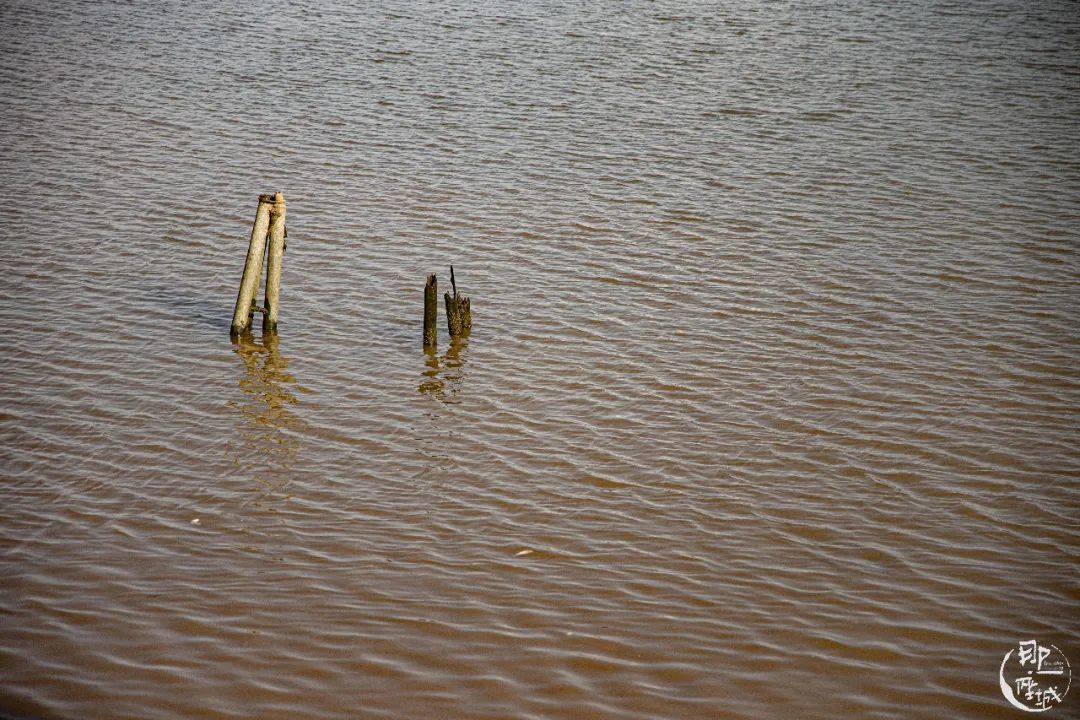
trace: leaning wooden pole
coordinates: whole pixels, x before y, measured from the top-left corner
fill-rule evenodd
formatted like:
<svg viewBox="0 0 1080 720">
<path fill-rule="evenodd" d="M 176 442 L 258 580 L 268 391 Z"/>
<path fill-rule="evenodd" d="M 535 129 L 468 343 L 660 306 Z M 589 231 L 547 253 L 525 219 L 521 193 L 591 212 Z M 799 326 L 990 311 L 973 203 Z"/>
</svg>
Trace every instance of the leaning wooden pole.
<svg viewBox="0 0 1080 720">
<path fill-rule="evenodd" d="M 265 291 L 265 313 L 263 317 L 263 332 L 277 332 L 278 319 L 281 273 L 285 234 L 286 205 L 281 192 L 276 192 L 270 212 L 269 241 L 267 245 L 267 269 Z"/>
<path fill-rule="evenodd" d="M 264 250 L 268 228 L 270 223 L 270 212 L 274 199 L 274 195 L 260 195 L 258 208 L 250 239 L 249 248 L 231 326 L 231 334 L 238 335 L 250 331 L 253 304 L 262 272 Z"/>
<path fill-rule="evenodd" d="M 438 307 L 437 282 L 436 274 L 429 274 L 427 278 L 424 293 L 423 346 L 433 348 L 437 345 L 437 311 Z"/>
</svg>

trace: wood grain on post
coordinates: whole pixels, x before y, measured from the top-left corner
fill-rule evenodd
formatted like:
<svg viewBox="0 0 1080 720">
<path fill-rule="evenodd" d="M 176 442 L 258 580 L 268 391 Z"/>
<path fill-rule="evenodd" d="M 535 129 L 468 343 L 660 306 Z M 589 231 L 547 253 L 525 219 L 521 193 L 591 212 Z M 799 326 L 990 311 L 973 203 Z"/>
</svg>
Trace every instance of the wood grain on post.
<svg viewBox="0 0 1080 720">
<path fill-rule="evenodd" d="M 436 274 L 430 274 L 427 278 L 424 293 L 423 347 L 435 347 L 437 340 L 437 279 Z"/>
<path fill-rule="evenodd" d="M 276 191 L 270 213 L 269 240 L 267 247 L 267 270 L 265 292 L 265 313 L 263 317 L 263 333 L 276 332 L 278 323 L 281 269 L 284 249 L 286 206 L 282 193 Z"/>
<path fill-rule="evenodd" d="M 269 195 L 260 195 L 257 212 L 251 235 L 248 252 L 231 326 L 231 334 L 239 335 L 250 330 L 254 298 L 258 288 L 262 271 L 263 258 L 267 232 L 270 222 L 270 210 L 275 196 Z"/>
</svg>

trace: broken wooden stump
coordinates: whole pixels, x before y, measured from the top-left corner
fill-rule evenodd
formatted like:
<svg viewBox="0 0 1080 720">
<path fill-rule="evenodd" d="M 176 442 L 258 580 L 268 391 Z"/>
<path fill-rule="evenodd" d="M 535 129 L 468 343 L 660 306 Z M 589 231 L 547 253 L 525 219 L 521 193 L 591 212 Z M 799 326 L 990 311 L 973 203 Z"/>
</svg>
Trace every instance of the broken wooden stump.
<svg viewBox="0 0 1080 720">
<path fill-rule="evenodd" d="M 448 329 L 451 337 L 459 337 L 468 333 L 471 329 L 471 310 L 469 298 L 462 296 L 456 299 L 446 292 L 444 299 L 446 309 Z"/>
<path fill-rule="evenodd" d="M 468 297 L 458 295 L 453 267 L 452 265 L 450 269 L 453 294 L 448 293 L 444 294 L 444 299 L 449 335 L 453 338 L 466 335 L 471 329 L 471 303 Z"/>
</svg>

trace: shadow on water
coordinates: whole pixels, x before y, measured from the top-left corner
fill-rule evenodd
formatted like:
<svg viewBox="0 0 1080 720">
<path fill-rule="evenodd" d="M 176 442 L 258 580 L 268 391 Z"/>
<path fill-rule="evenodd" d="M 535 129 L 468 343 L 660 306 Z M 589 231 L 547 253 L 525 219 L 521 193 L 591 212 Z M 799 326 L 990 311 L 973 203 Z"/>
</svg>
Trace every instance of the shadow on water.
<svg viewBox="0 0 1080 720">
<path fill-rule="evenodd" d="M 226 314 L 227 307 L 224 312 L 221 305 L 212 302 L 205 298 L 188 293 L 179 295 L 174 292 L 170 296 L 171 307 L 169 308 L 181 316 L 191 318 L 201 327 L 205 329 L 211 329 L 217 333 L 228 333 L 232 317 Z"/>
<path fill-rule="evenodd" d="M 231 305 L 224 306 L 191 288 L 160 285 L 143 285 L 137 288 L 138 302 L 151 306 L 157 310 L 195 324 L 204 331 L 211 330 L 216 334 L 228 334 L 231 321 Z"/>
<path fill-rule="evenodd" d="M 300 402 L 300 395 L 308 392 L 288 370 L 289 359 L 281 354 L 277 333 L 264 333 L 259 341 L 250 332 L 234 339 L 233 349 L 243 364 L 243 373 L 237 382 L 243 394 L 228 402 L 228 406 L 240 415 L 236 437 L 226 445 L 227 456 L 241 472 L 250 473 L 258 488 L 257 503 L 283 493 L 298 460 L 301 446 L 297 431 L 303 430 L 307 423 L 294 412 Z"/>
<path fill-rule="evenodd" d="M 465 357 L 468 346 L 467 337 L 453 338 L 447 351 L 440 357 L 436 348 L 424 348 L 426 369 L 421 373 L 424 378 L 418 388 L 419 392 L 446 403 L 461 402 L 454 397 L 463 385 L 465 374 Z"/>
</svg>

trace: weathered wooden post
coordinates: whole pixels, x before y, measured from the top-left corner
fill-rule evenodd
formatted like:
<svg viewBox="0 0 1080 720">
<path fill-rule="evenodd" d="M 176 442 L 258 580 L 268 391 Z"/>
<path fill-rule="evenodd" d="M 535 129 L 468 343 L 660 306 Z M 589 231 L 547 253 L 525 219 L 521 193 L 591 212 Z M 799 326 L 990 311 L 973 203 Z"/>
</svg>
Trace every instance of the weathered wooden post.
<svg viewBox="0 0 1080 720">
<path fill-rule="evenodd" d="M 432 348 L 436 347 L 437 337 L 437 279 L 436 274 L 431 274 L 427 276 L 424 295 L 423 347 Z"/>
<path fill-rule="evenodd" d="M 270 210 L 269 241 L 267 245 L 267 268 L 265 292 L 265 313 L 263 317 L 263 333 L 276 333 L 278 321 L 281 269 L 284 249 L 286 206 L 282 193 L 277 191 L 273 198 L 273 205 Z"/>
<path fill-rule="evenodd" d="M 252 230 L 246 262 L 237 299 L 231 326 L 231 334 L 237 336 L 250 330 L 254 299 L 259 285 L 262 270 L 264 250 L 270 219 L 271 206 L 275 199 L 273 195 L 260 195 L 256 218 Z"/>
<path fill-rule="evenodd" d="M 450 269 L 453 296 L 449 293 L 444 293 L 444 299 L 449 333 L 452 338 L 466 335 L 471 329 L 471 307 L 470 298 L 463 296 L 458 296 L 454 274 L 452 265 Z"/>
</svg>

